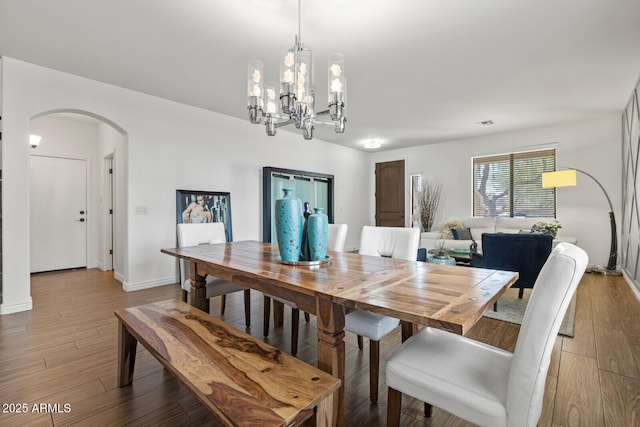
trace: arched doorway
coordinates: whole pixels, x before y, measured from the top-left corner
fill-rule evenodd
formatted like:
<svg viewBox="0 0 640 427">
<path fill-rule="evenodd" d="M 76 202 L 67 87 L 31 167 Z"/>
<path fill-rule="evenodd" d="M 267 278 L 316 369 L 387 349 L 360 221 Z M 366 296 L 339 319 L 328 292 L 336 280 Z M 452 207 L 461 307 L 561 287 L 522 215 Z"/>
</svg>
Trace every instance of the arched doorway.
<svg viewBox="0 0 640 427">
<path fill-rule="evenodd" d="M 58 110 L 47 112 L 32 118 L 30 122 L 30 133 L 42 136 L 41 145 L 30 150 L 30 264 L 32 273 L 78 267 L 97 268 L 104 270 L 113 270 L 116 278 L 123 276 L 126 199 L 126 177 L 123 173 L 121 178 L 118 173 L 124 163 L 126 135 L 122 129 L 107 119 L 88 112 L 73 110 Z"/>
</svg>

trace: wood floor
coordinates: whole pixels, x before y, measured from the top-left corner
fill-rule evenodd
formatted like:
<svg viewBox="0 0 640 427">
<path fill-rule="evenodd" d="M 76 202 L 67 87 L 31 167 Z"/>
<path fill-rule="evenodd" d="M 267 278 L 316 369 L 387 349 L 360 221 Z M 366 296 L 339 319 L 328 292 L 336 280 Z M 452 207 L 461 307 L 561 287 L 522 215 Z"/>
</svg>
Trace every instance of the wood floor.
<svg viewBox="0 0 640 427">
<path fill-rule="evenodd" d="M 116 357 L 117 325 L 113 310 L 159 300 L 179 298 L 179 286 L 174 285 L 127 293 L 109 272 L 94 269 L 33 275 L 32 280 L 33 311 L 0 316 L 0 426 L 218 426 L 219 422 L 140 346 L 133 385 L 119 390 L 116 384 Z M 640 426 L 640 304 L 623 279 L 586 274 L 578 290 L 575 338 L 558 337 L 547 381 L 541 426 Z M 357 348 L 355 336 L 346 334 L 346 377 L 345 424 L 349 426 L 386 425 L 386 385 L 384 381 L 384 361 L 400 342 L 400 335 L 397 331 L 381 341 L 381 359 L 380 404 L 371 406 L 368 399 L 368 345 L 361 353 Z M 476 339 L 510 350 L 514 348 L 519 326 L 484 317 L 469 334 Z M 471 425 L 435 407 L 432 419 L 422 417 L 422 403 L 404 397 L 402 426 L 467 426 Z M 298 358 L 316 364 L 315 344 L 316 338 L 315 321 L 312 315 L 310 324 L 301 323 Z M 228 297 L 225 320 L 239 328 L 245 328 L 241 292 Z M 285 327 L 272 330 L 267 342 L 288 351 L 290 342 L 288 323 L 291 315 L 285 311 Z M 251 334 L 262 339 L 262 295 L 254 291 Z M 219 300 L 212 299 L 212 315 L 220 316 Z"/>
</svg>

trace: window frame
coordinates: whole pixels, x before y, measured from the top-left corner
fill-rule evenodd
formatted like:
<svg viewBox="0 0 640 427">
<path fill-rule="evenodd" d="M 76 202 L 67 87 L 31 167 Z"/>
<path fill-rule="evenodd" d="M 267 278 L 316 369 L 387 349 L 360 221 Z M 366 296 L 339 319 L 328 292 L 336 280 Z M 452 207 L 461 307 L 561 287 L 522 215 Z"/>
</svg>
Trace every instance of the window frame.
<svg viewBox="0 0 640 427">
<path fill-rule="evenodd" d="M 272 201 L 275 188 L 271 177 L 287 179 L 292 181 L 296 180 L 305 181 L 321 181 L 327 184 L 327 213 L 329 223 L 334 223 L 334 187 L 335 189 L 334 175 L 307 171 L 289 169 L 273 167 L 263 167 L 262 187 L 263 185 L 262 198 L 263 219 L 262 228 L 263 242 L 275 242 L 276 238 L 272 234 L 272 230 L 275 230 L 275 222 L 274 205 Z M 311 199 L 307 201 L 313 202 Z"/>
</svg>

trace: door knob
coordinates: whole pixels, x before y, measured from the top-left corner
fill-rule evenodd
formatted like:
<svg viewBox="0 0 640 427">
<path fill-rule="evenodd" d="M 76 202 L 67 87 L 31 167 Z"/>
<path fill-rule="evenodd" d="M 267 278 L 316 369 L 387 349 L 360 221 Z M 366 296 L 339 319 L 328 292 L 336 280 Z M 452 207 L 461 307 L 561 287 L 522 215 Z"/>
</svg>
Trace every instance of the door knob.
<svg viewBox="0 0 640 427">
<path fill-rule="evenodd" d="M 85 214 L 85 212 L 86 211 L 82 210 L 78 213 L 83 214 Z"/>
<path fill-rule="evenodd" d="M 75 220 L 81 222 L 85 222 L 85 219 L 83 218 L 78 219 L 80 220 Z"/>
</svg>

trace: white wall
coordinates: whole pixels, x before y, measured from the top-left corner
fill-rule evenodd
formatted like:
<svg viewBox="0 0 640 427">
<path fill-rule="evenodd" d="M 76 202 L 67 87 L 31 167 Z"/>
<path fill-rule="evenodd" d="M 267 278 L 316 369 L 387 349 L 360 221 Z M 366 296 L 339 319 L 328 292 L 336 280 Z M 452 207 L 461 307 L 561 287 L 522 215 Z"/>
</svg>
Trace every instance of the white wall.
<svg viewBox="0 0 640 427">
<path fill-rule="evenodd" d="M 438 179 L 444 184 L 441 204 L 435 223 L 451 217 L 472 217 L 472 157 L 486 155 L 533 150 L 543 148 L 557 148 L 557 167 L 574 167 L 590 173 L 602 183 L 612 200 L 616 216 L 620 219 L 621 195 L 621 121 L 620 114 L 602 114 L 591 120 L 465 139 L 407 149 L 382 152 L 373 154 L 369 169 L 374 170 L 376 162 L 405 159 L 407 174 L 422 173 L 425 180 Z M 607 264 L 610 240 L 609 206 L 603 193 L 595 183 L 584 175 L 578 174 L 578 187 L 560 188 L 557 193 L 557 218 L 563 227 L 558 234 L 576 237 L 579 245 L 587 251 L 592 264 Z M 407 209 L 409 209 L 409 183 L 407 179 Z M 372 194 L 376 183 L 371 181 L 369 190 Z M 371 212 L 375 212 L 373 201 L 369 200 Z"/>
<path fill-rule="evenodd" d="M 195 189 L 231 192 L 234 240 L 261 239 L 261 167 L 268 166 L 305 170 L 336 175 L 336 221 L 350 225 L 347 246 L 357 246 L 359 231 L 369 217 L 368 154 L 318 140 L 304 141 L 301 135 L 280 130 L 277 137 L 267 137 L 263 129 L 244 120 L 237 119 L 8 58 L 3 56 L 2 90 L 3 132 L 3 207 L 20 205 L 28 193 L 29 119 L 46 112 L 67 109 L 88 112 L 107 119 L 126 134 L 124 161 L 128 182 L 124 201 L 118 204 L 126 210 L 125 229 L 117 233 L 123 240 L 122 286 L 128 290 L 176 282 L 176 263 L 172 258 L 160 253 L 160 248 L 175 246 L 175 189 Z M 29 284 L 29 218 L 25 213 L 3 209 L 3 297 L 0 314 L 31 308 Z M 136 207 L 146 207 L 149 214 L 135 215 Z"/>
</svg>

